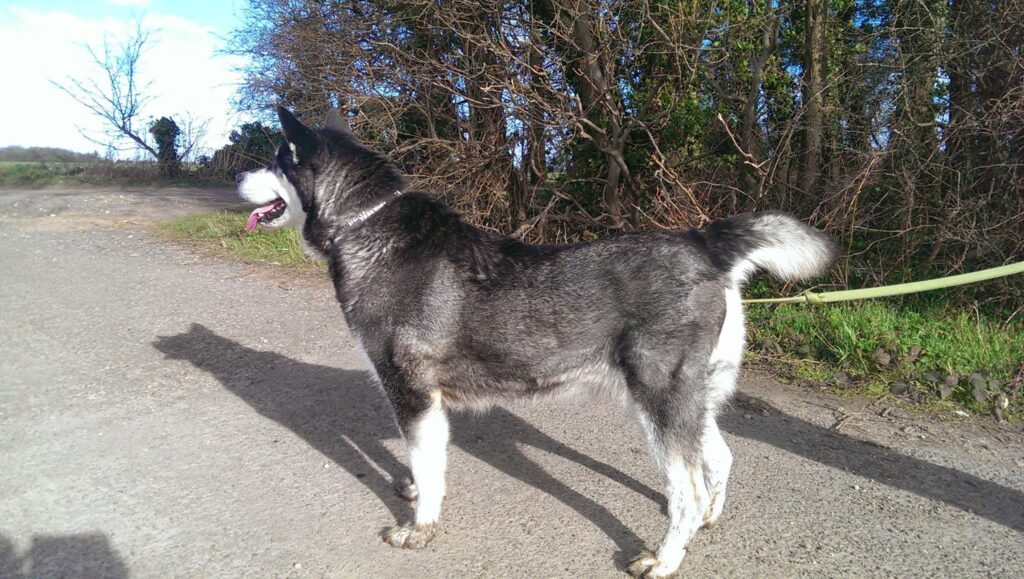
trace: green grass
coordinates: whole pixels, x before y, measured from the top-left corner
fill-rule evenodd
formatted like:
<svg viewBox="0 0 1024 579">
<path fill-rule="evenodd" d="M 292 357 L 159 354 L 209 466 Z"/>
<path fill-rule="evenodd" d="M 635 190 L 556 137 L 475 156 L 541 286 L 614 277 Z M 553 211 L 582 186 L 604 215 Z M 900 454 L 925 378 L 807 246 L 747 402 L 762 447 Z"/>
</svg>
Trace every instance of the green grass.
<svg viewBox="0 0 1024 579">
<path fill-rule="evenodd" d="M 317 262 L 309 259 L 303 253 L 298 232 L 292 228 L 273 230 L 248 232 L 245 228 L 248 211 L 223 211 L 192 216 L 165 224 L 162 230 L 175 238 L 193 241 L 216 251 L 223 251 L 249 262 L 261 262 L 290 267 L 316 267 Z"/>
<path fill-rule="evenodd" d="M 888 393 L 893 382 L 903 382 L 911 386 L 911 398 L 917 402 L 953 408 L 966 408 L 977 412 L 990 411 L 992 402 L 1001 394 L 1007 396 L 1011 404 L 1010 415 L 1024 415 L 1024 404 L 1016 380 L 1024 362 L 1024 324 L 1017 322 L 1005 323 L 991 314 L 954 309 L 937 302 L 922 300 L 900 304 L 885 300 L 868 300 L 860 302 L 819 306 L 793 305 L 770 306 L 756 305 L 747 308 L 751 346 L 766 357 L 789 368 L 800 378 L 839 386 L 838 374 L 843 371 L 854 378 L 856 392 L 878 395 Z M 957 381 L 944 396 L 938 381 L 948 378 Z M 986 384 L 978 392 L 989 400 L 976 400 L 975 385 L 982 376 Z"/>
<path fill-rule="evenodd" d="M 31 187 L 44 186 L 58 183 L 60 179 L 70 175 L 78 169 L 72 164 L 50 164 L 19 162 L 2 162 L 0 166 L 0 186 Z"/>
</svg>

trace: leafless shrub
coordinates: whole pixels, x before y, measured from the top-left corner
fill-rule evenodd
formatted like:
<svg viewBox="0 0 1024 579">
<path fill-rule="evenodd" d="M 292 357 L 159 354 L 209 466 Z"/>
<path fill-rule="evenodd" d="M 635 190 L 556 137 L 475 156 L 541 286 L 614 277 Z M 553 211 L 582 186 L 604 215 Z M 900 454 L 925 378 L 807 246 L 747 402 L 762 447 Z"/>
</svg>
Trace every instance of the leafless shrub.
<svg viewBox="0 0 1024 579">
<path fill-rule="evenodd" d="M 672 3 L 637 0 L 446 1 L 442 2 L 249 0 L 246 24 L 236 32 L 231 47 L 251 58 L 241 104 L 256 109 L 284 101 L 315 121 L 333 104 L 349 110 L 353 129 L 398 160 L 419 186 L 441 194 L 478 224 L 537 241 L 587 240 L 600 232 L 640 227 L 680 229 L 743 210 L 785 209 L 827 227 L 848 246 L 841 281 L 862 283 L 971 269 L 1021 258 L 1024 241 L 1024 121 L 1024 2 L 970 3 L 963 0 L 878 0 L 789 2 L 706 0 Z"/>
</svg>

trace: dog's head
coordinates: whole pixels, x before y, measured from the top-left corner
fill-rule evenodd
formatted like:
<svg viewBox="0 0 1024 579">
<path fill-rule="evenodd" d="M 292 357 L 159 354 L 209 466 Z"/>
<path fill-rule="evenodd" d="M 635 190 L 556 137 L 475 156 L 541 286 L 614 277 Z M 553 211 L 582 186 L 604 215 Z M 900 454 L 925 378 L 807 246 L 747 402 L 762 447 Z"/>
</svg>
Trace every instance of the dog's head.
<svg viewBox="0 0 1024 579">
<path fill-rule="evenodd" d="M 367 205 L 404 187 L 404 179 L 398 169 L 382 155 L 363 146 L 336 112 L 332 111 L 325 126 L 320 129 L 309 128 L 285 108 L 279 106 L 277 110 L 285 139 L 268 167 L 238 174 L 236 178 L 239 195 L 247 201 L 260 205 L 249 217 L 246 227 L 251 230 L 258 225 L 269 228 L 292 227 L 303 229 L 310 217 L 315 217 L 319 226 L 328 229 L 365 209 Z"/>
</svg>

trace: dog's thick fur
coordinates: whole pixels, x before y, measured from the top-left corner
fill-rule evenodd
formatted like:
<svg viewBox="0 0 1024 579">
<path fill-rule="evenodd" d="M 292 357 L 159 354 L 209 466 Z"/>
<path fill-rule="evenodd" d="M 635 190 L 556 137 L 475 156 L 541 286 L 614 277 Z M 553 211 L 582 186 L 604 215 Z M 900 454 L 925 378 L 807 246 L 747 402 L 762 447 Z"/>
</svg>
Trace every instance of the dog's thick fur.
<svg viewBox="0 0 1024 579">
<path fill-rule="evenodd" d="M 364 147 L 337 118 L 321 130 L 309 129 L 283 108 L 278 111 L 286 139 L 270 167 L 239 175 L 239 192 L 245 199 L 268 206 L 253 216 L 268 227 L 299 226 L 308 250 L 326 259 L 350 331 L 392 406 L 399 429 L 407 442 L 413 480 L 400 494 L 416 501 L 415 521 L 386 532 L 385 541 L 397 547 L 420 548 L 433 538 L 444 494 L 449 410 L 562 391 L 608 392 L 626 401 L 636 412 L 667 485 L 669 528 L 656 553 L 645 551 L 632 560 L 626 570 L 637 576 L 662 577 L 677 571 L 689 540 L 700 527 L 713 524 L 721 514 L 732 456 L 716 424 L 716 412 L 733 391 L 745 341 L 740 287 L 755 270 L 764 269 L 787 281 L 823 274 L 835 258 L 834 245 L 824 234 L 780 213 L 739 215 L 710 224 L 705 231 L 629 233 L 577 245 L 531 245 L 476 228 L 429 194 L 407 190 L 404 178 L 387 158 Z"/>
</svg>

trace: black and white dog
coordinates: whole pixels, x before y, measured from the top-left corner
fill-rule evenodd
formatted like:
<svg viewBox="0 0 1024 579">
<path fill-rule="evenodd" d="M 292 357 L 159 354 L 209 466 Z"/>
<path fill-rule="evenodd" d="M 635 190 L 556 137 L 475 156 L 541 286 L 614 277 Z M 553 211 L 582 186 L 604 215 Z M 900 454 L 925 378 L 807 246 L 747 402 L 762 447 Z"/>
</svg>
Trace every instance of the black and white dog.
<svg viewBox="0 0 1024 579">
<path fill-rule="evenodd" d="M 835 259 L 835 246 L 826 235 L 782 213 L 745 214 L 711 223 L 705 231 L 629 233 L 577 245 L 531 245 L 473 227 L 452 210 L 425 193 L 408 190 L 402 174 L 386 157 L 363 146 L 336 115 L 320 130 L 309 129 L 284 108 L 277 109 L 286 139 L 270 167 L 238 175 L 238 190 L 243 199 L 262 205 L 249 218 L 248 227 L 298 227 L 308 250 L 325 259 L 352 336 L 390 402 L 407 447 L 413 479 L 400 493 L 416 501 L 415 522 L 390 529 L 383 539 L 396 547 L 421 548 L 433 538 L 445 492 L 446 447 L 449 437 L 448 411 L 522 397 L 534 397 L 561 391 L 611 392 L 634 409 L 667 485 L 669 527 L 656 553 L 642 551 L 626 569 L 635 576 L 664 577 L 679 569 L 688 541 L 699 528 L 715 523 L 722 511 L 732 456 L 716 424 L 716 412 L 733 391 L 745 341 L 740 289 L 747 278 L 761 268 L 785 280 L 804 279 L 824 273 Z"/>
</svg>

